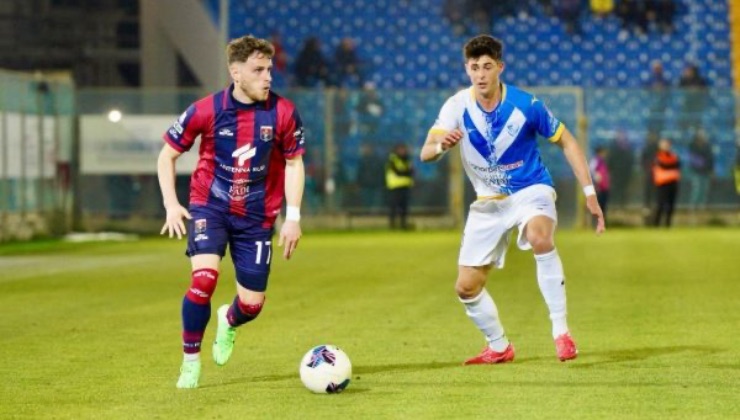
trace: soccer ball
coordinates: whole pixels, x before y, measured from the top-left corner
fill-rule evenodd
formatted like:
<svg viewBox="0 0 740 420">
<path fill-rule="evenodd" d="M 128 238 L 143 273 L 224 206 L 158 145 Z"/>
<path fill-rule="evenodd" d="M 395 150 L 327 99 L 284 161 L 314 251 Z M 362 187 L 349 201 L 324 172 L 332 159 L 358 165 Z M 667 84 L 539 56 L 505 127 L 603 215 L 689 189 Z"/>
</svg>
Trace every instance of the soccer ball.
<svg viewBox="0 0 740 420">
<path fill-rule="evenodd" d="M 351 374 L 351 363 L 345 352 L 333 345 L 321 345 L 313 348 L 306 353 L 301 361 L 299 370 L 301 379 L 306 388 L 315 393 L 338 393 L 344 390 L 350 382 Z"/>
</svg>

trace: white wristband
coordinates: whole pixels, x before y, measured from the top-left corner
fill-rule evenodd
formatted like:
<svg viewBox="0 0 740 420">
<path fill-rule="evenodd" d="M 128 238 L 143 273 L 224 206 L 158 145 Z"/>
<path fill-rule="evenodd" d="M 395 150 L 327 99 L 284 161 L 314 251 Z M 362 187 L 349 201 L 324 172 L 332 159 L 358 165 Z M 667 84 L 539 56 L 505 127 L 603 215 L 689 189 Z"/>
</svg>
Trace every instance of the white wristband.
<svg viewBox="0 0 740 420">
<path fill-rule="evenodd" d="M 291 221 L 296 221 L 296 222 L 300 221 L 300 208 L 295 206 L 287 206 L 286 211 L 286 220 Z"/>
<path fill-rule="evenodd" d="M 595 189 L 593 185 L 588 185 L 582 188 L 585 195 L 586 196 L 596 195 L 596 193 Z"/>
</svg>

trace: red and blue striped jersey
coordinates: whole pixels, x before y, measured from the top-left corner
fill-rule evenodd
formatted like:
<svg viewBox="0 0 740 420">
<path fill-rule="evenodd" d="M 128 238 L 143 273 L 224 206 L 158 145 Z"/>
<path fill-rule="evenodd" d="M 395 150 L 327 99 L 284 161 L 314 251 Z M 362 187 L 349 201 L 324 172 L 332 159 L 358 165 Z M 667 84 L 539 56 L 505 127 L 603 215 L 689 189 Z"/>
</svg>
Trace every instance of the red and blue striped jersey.
<svg viewBox="0 0 740 420">
<path fill-rule="evenodd" d="M 190 190 L 190 205 L 206 206 L 262 222 L 263 227 L 271 227 L 281 209 L 284 195 L 285 160 L 304 154 L 304 135 L 302 122 L 294 103 L 271 91 L 266 101 L 246 105 L 234 100 L 232 94 L 234 87 L 232 83 L 228 88 L 199 100 L 191 105 L 167 131 L 163 137 L 168 144 L 181 153 L 189 150 L 197 137 L 201 136 L 198 164 L 191 177 Z"/>
</svg>

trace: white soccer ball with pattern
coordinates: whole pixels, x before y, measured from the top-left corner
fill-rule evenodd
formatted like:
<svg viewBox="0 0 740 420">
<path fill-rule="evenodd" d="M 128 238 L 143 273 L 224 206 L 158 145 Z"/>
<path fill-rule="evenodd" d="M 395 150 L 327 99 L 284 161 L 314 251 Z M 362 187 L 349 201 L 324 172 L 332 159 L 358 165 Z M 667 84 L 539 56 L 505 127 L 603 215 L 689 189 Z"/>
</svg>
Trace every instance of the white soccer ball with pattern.
<svg viewBox="0 0 740 420">
<path fill-rule="evenodd" d="M 315 393 L 338 393 L 343 391 L 348 385 L 350 381 L 352 372 L 351 363 L 345 352 L 333 345 L 321 345 L 313 348 L 306 353 L 302 359 L 300 365 L 300 376 L 303 383 L 309 390 Z"/>
</svg>

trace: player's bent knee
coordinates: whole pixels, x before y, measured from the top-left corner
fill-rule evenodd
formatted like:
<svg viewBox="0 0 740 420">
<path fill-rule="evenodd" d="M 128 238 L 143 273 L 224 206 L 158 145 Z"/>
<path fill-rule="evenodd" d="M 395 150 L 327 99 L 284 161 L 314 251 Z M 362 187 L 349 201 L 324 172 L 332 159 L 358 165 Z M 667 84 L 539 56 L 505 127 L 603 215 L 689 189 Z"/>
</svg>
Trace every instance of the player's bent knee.
<svg viewBox="0 0 740 420">
<path fill-rule="evenodd" d="M 475 275 L 471 276 L 465 276 L 461 275 L 458 279 L 455 285 L 455 291 L 459 298 L 464 299 L 471 299 L 479 295 L 483 288 L 485 282 L 479 278 Z"/>
<path fill-rule="evenodd" d="M 456 294 L 462 299 L 470 299 L 479 295 L 485 285 L 489 270 L 489 266 L 479 267 L 475 267 L 459 266 L 459 271 L 457 280 L 455 286 Z"/>
<path fill-rule="evenodd" d="M 240 312 L 251 320 L 255 319 L 261 312 L 265 302 L 265 298 L 263 296 L 262 300 L 256 303 L 248 303 L 242 302 L 242 300 L 238 298 L 238 305 Z"/>
<path fill-rule="evenodd" d="M 455 290 L 457 295 L 460 299 L 465 299 L 463 300 L 471 299 L 479 295 L 483 288 L 481 285 L 471 285 L 465 284 L 467 285 L 456 284 Z"/>
<path fill-rule="evenodd" d="M 554 242 L 549 235 L 544 235 L 534 234 L 527 238 L 535 254 L 546 253 L 552 251 L 554 248 Z"/>
<path fill-rule="evenodd" d="M 218 271 L 211 269 L 199 269 L 193 271 L 191 277 L 191 285 L 187 292 L 186 297 L 191 301 L 197 304 L 203 305 L 209 303 L 217 284 L 218 276 Z"/>
</svg>

